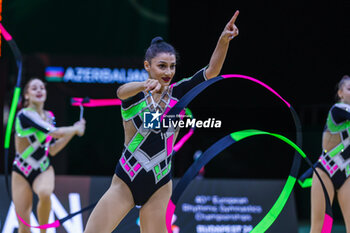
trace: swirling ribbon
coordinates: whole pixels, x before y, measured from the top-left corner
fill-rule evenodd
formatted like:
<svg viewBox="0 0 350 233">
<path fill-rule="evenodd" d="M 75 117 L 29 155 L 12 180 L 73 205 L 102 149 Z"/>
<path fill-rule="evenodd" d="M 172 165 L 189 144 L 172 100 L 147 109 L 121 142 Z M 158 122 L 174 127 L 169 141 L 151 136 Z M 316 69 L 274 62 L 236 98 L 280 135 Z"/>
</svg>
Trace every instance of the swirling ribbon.
<svg viewBox="0 0 350 233">
<path fill-rule="evenodd" d="M 56 220 L 52 223 L 45 224 L 37 226 L 33 226 L 29 224 L 20 216 L 16 213 L 17 216 L 20 221 L 26 226 L 31 228 L 44 229 L 52 228 L 56 228 L 60 226 L 66 221 L 81 213 L 95 207 L 94 206 L 98 203 L 96 202 L 76 212 L 69 214 L 65 217 L 61 219 Z"/>
<path fill-rule="evenodd" d="M 4 164 L 5 182 L 8 195 L 11 201 L 11 192 L 9 188 L 9 180 L 8 175 L 9 177 L 8 164 L 9 150 L 11 137 L 11 133 L 15 116 L 15 115 L 19 100 L 21 91 L 22 68 L 22 56 L 20 51 L 16 43 L 10 34 L 6 30 L 0 22 L 0 30 L 2 35 L 9 45 L 16 61 L 17 69 L 18 67 L 17 79 L 15 88 L 12 101 L 8 119 L 5 136 L 4 147 Z"/>
<path fill-rule="evenodd" d="M 251 77 L 243 75 L 230 74 L 228 75 L 224 75 L 213 78 L 198 85 L 186 94 L 180 100 L 167 114 L 169 118 L 173 118 L 175 116 L 184 108 L 197 96 L 208 87 L 216 82 L 230 78 L 236 78 L 245 79 L 256 83 L 262 86 L 271 92 L 286 104 L 292 114 L 296 129 L 296 141 L 299 149 L 301 147 L 302 139 L 301 126 L 299 118 L 292 106 L 274 90 L 269 86 L 261 81 Z M 216 156 L 219 152 L 235 142 L 235 139 L 231 139 L 227 136 L 220 140 L 211 147 L 198 158 L 188 170 L 176 187 L 168 204 L 167 210 L 166 221 L 168 232 L 171 233 L 171 220 L 178 200 L 187 185 L 197 174 L 200 168 L 204 166 L 211 158 Z M 296 150 L 293 160 L 292 166 L 289 177 L 279 197 L 270 211 L 251 232 L 263 232 L 267 230 L 277 217 L 279 213 L 283 208 L 287 200 L 290 195 L 300 168 L 301 158 L 298 154 L 299 150 Z M 324 185 L 317 172 L 316 173 L 321 182 L 325 197 L 326 206 L 326 210 L 322 233 L 330 233 L 332 227 L 333 217 L 329 197 Z M 307 161 L 312 168 L 312 164 L 307 160 Z"/>
</svg>

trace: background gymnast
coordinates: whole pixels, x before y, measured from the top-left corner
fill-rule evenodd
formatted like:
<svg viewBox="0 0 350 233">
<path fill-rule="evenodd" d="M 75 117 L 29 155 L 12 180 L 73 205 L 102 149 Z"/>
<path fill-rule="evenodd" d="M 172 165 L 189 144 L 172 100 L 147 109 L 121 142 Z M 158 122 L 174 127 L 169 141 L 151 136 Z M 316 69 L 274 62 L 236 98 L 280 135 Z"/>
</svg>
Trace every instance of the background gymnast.
<svg viewBox="0 0 350 233">
<path fill-rule="evenodd" d="M 338 102 L 332 106 L 329 112 L 324 132 L 323 131 L 322 145 L 323 151 L 316 166 L 316 169 L 320 175 L 325 185 L 331 201 L 332 202 L 336 194 L 344 219 L 347 233 L 350 233 L 350 179 L 348 179 L 350 174 L 350 139 L 349 135 L 350 131 L 350 77 L 345 75 L 338 84 L 337 97 Z M 321 232 L 324 219 L 325 205 L 324 194 L 320 182 L 313 173 L 311 192 L 311 228 L 310 233 L 319 233 Z"/>
<path fill-rule="evenodd" d="M 17 215 L 27 223 L 30 224 L 30 215 L 32 210 L 33 192 L 38 196 L 37 213 L 39 224 L 47 224 L 51 208 L 51 202 L 50 197 L 54 190 L 55 178 L 54 170 L 50 162 L 49 155 L 54 156 L 67 145 L 74 135 L 82 136 L 85 131 L 85 120 L 83 119 L 68 127 L 55 127 L 54 116 L 51 111 L 43 110 L 47 95 L 45 85 L 40 79 L 35 78 L 28 81 L 23 90 L 24 108 L 18 112 L 15 125 L 16 129 L 15 142 L 16 155 L 13 163 L 12 180 L 12 197 Z M 30 228 L 26 226 L 19 219 L 19 233 L 31 233 Z M 47 229 L 40 229 L 41 233 L 45 233 Z"/>
</svg>

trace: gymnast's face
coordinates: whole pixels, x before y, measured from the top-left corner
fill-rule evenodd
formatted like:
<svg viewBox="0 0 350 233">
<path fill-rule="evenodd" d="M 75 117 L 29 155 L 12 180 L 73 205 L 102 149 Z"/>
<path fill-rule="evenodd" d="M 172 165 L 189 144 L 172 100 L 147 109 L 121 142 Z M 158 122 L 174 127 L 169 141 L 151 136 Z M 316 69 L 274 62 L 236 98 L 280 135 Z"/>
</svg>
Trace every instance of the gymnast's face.
<svg viewBox="0 0 350 233">
<path fill-rule="evenodd" d="M 343 102 L 347 104 L 350 104 L 350 80 L 346 80 L 342 86 L 338 91 L 338 95 L 342 103 Z"/>
<path fill-rule="evenodd" d="M 45 85 L 41 80 L 37 79 L 32 79 L 34 80 L 31 80 L 28 86 L 28 88 L 24 96 L 27 101 L 28 99 L 29 105 L 34 104 L 34 105 L 43 104 L 46 100 L 46 94 L 47 96 Z"/>
<path fill-rule="evenodd" d="M 176 66 L 176 58 L 174 54 L 168 53 L 158 53 L 154 58 L 153 57 L 149 63 L 147 60 L 143 62 L 146 70 L 148 71 L 150 78 L 158 80 L 160 84 L 164 87 L 169 85 L 171 81 L 175 74 Z"/>
</svg>

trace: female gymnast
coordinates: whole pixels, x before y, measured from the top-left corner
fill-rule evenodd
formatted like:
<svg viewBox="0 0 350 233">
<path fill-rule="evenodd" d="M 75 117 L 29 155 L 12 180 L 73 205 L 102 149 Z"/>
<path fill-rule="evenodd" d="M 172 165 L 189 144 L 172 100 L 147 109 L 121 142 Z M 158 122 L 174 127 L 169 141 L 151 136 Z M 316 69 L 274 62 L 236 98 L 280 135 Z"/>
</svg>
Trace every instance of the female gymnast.
<svg viewBox="0 0 350 233">
<path fill-rule="evenodd" d="M 325 185 L 331 201 L 332 202 L 336 193 L 336 195 L 344 218 L 347 233 L 350 233 L 350 179 L 348 179 L 350 172 L 350 139 L 349 135 L 350 131 L 350 77 L 345 75 L 338 84 L 338 89 L 337 93 L 338 103 L 334 104 L 330 109 L 323 134 L 322 144 L 323 150 L 316 167 Z M 320 233 L 322 228 L 325 209 L 325 203 L 324 196 L 320 182 L 313 173 L 313 181 L 311 189 L 311 228 L 310 233 Z"/>
<path fill-rule="evenodd" d="M 55 127 L 54 116 L 52 112 L 44 110 L 44 104 L 46 100 L 46 89 L 44 84 L 40 79 L 34 78 L 29 81 L 24 88 L 23 94 L 24 100 L 24 108 L 19 111 L 17 115 L 15 124 L 16 130 L 15 141 L 16 155 L 13 163 L 12 178 L 12 197 L 17 215 L 26 222 L 30 224 L 30 214 L 32 210 L 33 191 L 38 197 L 37 212 L 39 224 L 47 224 L 51 207 L 51 203 L 50 196 L 54 189 L 54 169 L 50 164 L 50 160 L 48 154 L 54 156 L 67 145 L 74 135 L 83 136 L 85 129 L 85 120 L 83 119 L 68 127 Z M 20 220 L 18 233 L 27 233 L 31 232 L 29 227 L 25 226 Z M 46 229 L 41 229 L 41 233 L 45 233 Z"/>
<path fill-rule="evenodd" d="M 238 30 L 234 23 L 239 14 L 237 10 L 225 27 L 218 41 L 208 66 L 202 69 L 190 78 L 184 79 L 174 84 L 169 85 L 175 73 L 176 61 L 176 53 L 174 48 L 159 37 L 153 39 L 145 55 L 144 66 L 150 77 L 145 82 L 132 82 L 125 84 L 118 88 L 117 95 L 122 101 L 122 115 L 125 134 L 124 148 L 113 177 L 111 185 L 96 206 L 91 215 L 86 226 L 85 233 L 103 233 L 112 232 L 129 211 L 136 205 L 140 206 L 140 228 L 142 233 L 163 233 L 167 232 L 165 221 L 166 210 L 172 191 L 172 183 L 170 175 L 172 150 L 178 131 L 169 130 L 165 133 L 160 130 L 144 128 L 144 119 L 145 113 L 153 112 L 155 117 L 166 114 L 184 94 L 198 84 L 219 75 L 227 53 L 230 41 L 238 34 Z"/>
</svg>

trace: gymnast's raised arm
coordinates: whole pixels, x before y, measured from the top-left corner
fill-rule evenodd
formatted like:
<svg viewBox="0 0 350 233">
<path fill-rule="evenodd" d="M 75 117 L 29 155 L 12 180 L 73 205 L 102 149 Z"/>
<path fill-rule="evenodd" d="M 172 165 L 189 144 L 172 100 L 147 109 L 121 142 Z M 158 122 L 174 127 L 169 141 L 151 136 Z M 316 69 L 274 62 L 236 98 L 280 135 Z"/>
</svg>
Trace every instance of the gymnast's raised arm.
<svg viewBox="0 0 350 233">
<path fill-rule="evenodd" d="M 228 22 L 220 36 L 215 49 L 211 57 L 208 68 L 207 67 L 206 72 L 205 74 L 208 80 L 215 77 L 218 76 L 224 63 L 229 46 L 230 41 L 239 34 L 238 29 L 235 24 L 235 22 L 239 14 L 239 11 L 237 10 L 229 22 Z"/>
</svg>

